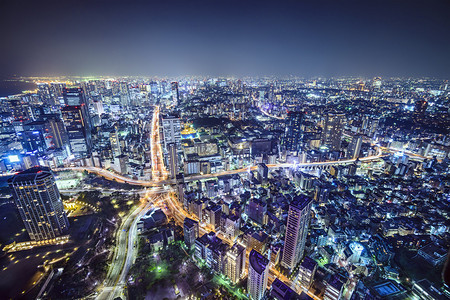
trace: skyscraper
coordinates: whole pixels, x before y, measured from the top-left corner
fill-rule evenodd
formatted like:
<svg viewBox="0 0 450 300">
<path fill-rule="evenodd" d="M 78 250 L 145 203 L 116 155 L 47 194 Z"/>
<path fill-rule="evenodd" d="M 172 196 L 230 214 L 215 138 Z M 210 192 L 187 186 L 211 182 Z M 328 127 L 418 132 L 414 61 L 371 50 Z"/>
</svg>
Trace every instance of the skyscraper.
<svg viewBox="0 0 450 300">
<path fill-rule="evenodd" d="M 226 258 L 226 263 L 224 273 L 232 282 L 236 284 L 240 279 L 243 275 L 244 270 L 245 266 L 246 255 L 244 247 L 236 243 L 227 251 Z"/>
<path fill-rule="evenodd" d="M 185 218 L 184 223 L 183 229 L 184 235 L 184 240 L 186 245 L 189 249 L 193 249 L 195 245 L 195 241 L 198 237 L 199 229 L 198 222 L 193 220 L 189 218 Z"/>
<path fill-rule="evenodd" d="M 170 177 L 173 178 L 175 178 L 178 172 L 178 159 L 177 148 L 175 143 L 169 143 L 168 146 L 168 168 L 170 173 Z"/>
<path fill-rule="evenodd" d="M 302 136 L 301 126 L 302 124 L 304 113 L 302 112 L 294 112 L 290 111 L 287 115 L 285 131 L 282 144 L 284 149 L 288 151 L 298 151 L 299 149 Z"/>
<path fill-rule="evenodd" d="M 114 130 L 110 132 L 109 137 L 110 142 L 111 146 L 111 150 L 114 158 L 115 157 L 119 156 L 122 154 L 120 144 L 118 133 L 116 128 Z"/>
<path fill-rule="evenodd" d="M 8 180 L 8 184 L 11 190 L 14 200 L 31 240 L 37 241 L 50 240 L 67 233 L 69 227 L 69 223 L 63 207 L 58 188 L 57 188 L 53 174 L 49 167 L 34 167 L 17 174 Z"/>
<path fill-rule="evenodd" d="M 46 129 L 51 137 L 51 142 L 53 146 L 57 149 L 61 149 L 67 146 L 68 144 L 68 139 L 66 131 L 64 124 L 61 119 L 55 115 L 51 117 L 49 117 L 46 121 Z"/>
<path fill-rule="evenodd" d="M 179 101 L 179 87 L 178 82 L 173 82 L 171 83 L 172 97 L 173 105 L 176 106 L 178 105 Z"/>
<path fill-rule="evenodd" d="M 357 135 L 353 136 L 351 141 L 348 147 L 347 152 L 347 158 L 351 159 L 355 159 L 359 157 L 360 155 L 361 148 L 362 142 L 362 136 L 360 135 Z"/>
<path fill-rule="evenodd" d="M 325 124 L 322 133 L 321 140 L 321 144 L 327 146 L 330 151 L 340 151 L 342 133 L 343 131 L 344 121 L 345 115 L 343 114 L 328 113 L 325 120 Z"/>
<path fill-rule="evenodd" d="M 268 264 L 269 264 L 269 260 L 257 251 L 253 249 L 250 253 L 249 258 L 248 276 L 247 283 L 247 290 L 249 295 L 252 300 L 258 300 L 262 299 L 266 290 L 268 278 L 269 269 Z"/>
<path fill-rule="evenodd" d="M 73 155 L 78 158 L 85 157 L 89 155 L 91 151 L 92 142 L 91 139 L 91 131 L 88 119 L 87 112 L 84 105 L 79 105 L 77 106 L 69 106 L 63 107 L 61 111 L 63 119 L 66 129 L 69 141 L 70 148 Z"/>
<path fill-rule="evenodd" d="M 66 106 L 62 108 L 61 112 L 68 136 L 70 147 L 73 155 L 78 158 L 84 157 L 88 156 L 91 152 L 92 143 L 91 138 L 91 122 L 86 98 L 82 89 L 80 88 L 63 88 L 63 96 Z"/>
<path fill-rule="evenodd" d="M 70 106 L 76 106 L 84 104 L 87 105 L 87 103 L 84 92 L 82 89 L 77 87 L 78 88 L 64 88 L 63 91 L 63 96 L 65 105 Z"/>
<path fill-rule="evenodd" d="M 266 183 L 268 179 L 268 167 L 263 163 L 259 163 L 257 167 L 257 179 L 262 183 Z"/>
<path fill-rule="evenodd" d="M 180 146 L 181 134 L 181 121 L 179 115 L 166 115 L 162 117 L 162 123 L 164 142 L 164 147 L 167 152 L 168 148 L 168 144 L 173 143 L 175 143 L 177 147 L 178 150 Z"/>
<path fill-rule="evenodd" d="M 292 270 L 300 260 L 303 255 L 308 229 L 312 201 L 309 197 L 303 196 L 296 196 L 290 205 L 286 229 L 285 240 L 282 262 L 282 266 Z"/>
</svg>

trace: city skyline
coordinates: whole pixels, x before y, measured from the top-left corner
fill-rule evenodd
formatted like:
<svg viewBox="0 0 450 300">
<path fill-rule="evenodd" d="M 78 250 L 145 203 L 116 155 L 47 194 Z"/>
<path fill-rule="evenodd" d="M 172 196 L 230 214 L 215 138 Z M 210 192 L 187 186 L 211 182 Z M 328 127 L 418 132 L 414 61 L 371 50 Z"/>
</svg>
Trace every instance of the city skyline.
<svg viewBox="0 0 450 300">
<path fill-rule="evenodd" d="M 0 238 L 0 299 L 82 299 L 99 300 L 152 299 L 318 300 L 444 300 L 450 297 L 450 43 L 448 37 L 450 0 L 387 0 L 371 1 L 343 0 L 223 1 L 25 0 L 1 2 L 0 7 Z"/>
<path fill-rule="evenodd" d="M 441 300 L 448 291 L 440 274 L 450 245 L 447 214 L 450 141 L 448 137 L 448 81 L 435 79 L 359 78 L 212 78 L 186 77 L 175 80 L 151 78 L 58 78 L 26 78 L 38 88 L 1 98 L 0 179 L 9 183 L 10 189 L 0 189 L 0 222 L 6 231 L 0 236 L 5 254 L 0 260 L 0 269 L 10 281 L 0 283 L 0 292 L 19 299 L 89 297 L 97 299 L 141 299 L 171 282 L 164 294 L 169 297 L 201 297 L 213 292 L 226 298 L 348 300 L 366 295 L 380 296 L 386 291 L 403 299 L 426 292 Z M 56 215 L 64 230 L 46 230 Z M 55 199 L 54 212 L 44 197 Z M 30 269 L 28 274 L 17 273 L 22 268 Z M 83 281 L 78 280 L 79 274 L 86 274 Z"/>
</svg>

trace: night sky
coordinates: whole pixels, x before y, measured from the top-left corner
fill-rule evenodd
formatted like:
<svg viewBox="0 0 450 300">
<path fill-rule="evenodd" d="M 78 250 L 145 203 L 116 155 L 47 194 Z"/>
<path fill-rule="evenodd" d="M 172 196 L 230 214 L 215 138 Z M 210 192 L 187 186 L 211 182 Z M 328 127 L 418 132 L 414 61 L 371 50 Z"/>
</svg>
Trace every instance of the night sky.
<svg viewBox="0 0 450 300">
<path fill-rule="evenodd" d="M 224 0 L 194 1 L 39 1 L 1 1 L 0 8 L 0 76 L 19 75 L 198 75 L 278 75 L 321 76 L 429 76 L 443 78 L 450 78 L 450 1 L 376 1 L 279 1 L 228 1 Z"/>
</svg>

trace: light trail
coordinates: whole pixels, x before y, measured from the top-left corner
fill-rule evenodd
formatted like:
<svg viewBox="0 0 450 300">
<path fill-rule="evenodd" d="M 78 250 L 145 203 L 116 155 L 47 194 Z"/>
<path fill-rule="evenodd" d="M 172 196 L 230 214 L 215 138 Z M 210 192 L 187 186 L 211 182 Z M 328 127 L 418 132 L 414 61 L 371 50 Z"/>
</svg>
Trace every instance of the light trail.
<svg viewBox="0 0 450 300">
<path fill-rule="evenodd" d="M 110 266 L 103 286 L 100 287 L 100 291 L 97 297 L 98 300 L 110 300 L 123 295 L 123 288 L 126 284 L 126 279 L 129 271 L 135 259 L 136 253 L 135 244 L 138 236 L 137 231 L 137 223 L 141 218 L 153 204 L 158 202 L 159 197 L 168 192 L 166 191 L 159 196 L 154 196 L 161 191 L 162 182 L 167 176 L 167 172 L 164 166 L 159 131 L 159 107 L 155 107 L 152 122 L 151 142 L 152 168 L 152 172 L 154 181 L 157 185 L 156 191 L 151 190 L 141 205 L 128 214 L 119 228 L 117 234 L 117 243 L 115 248 L 113 262 Z M 87 171 L 97 171 L 104 176 L 109 176 L 131 184 L 136 183 L 141 186 L 142 181 L 129 180 L 125 177 L 105 170 L 96 168 Z"/>
</svg>

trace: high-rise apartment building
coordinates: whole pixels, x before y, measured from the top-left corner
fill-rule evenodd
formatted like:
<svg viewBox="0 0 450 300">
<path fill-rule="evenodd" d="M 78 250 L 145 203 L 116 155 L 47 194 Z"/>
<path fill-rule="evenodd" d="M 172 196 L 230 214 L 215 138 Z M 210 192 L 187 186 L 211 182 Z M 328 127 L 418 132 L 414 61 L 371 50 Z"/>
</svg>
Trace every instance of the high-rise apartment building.
<svg viewBox="0 0 450 300">
<path fill-rule="evenodd" d="M 294 112 L 290 111 L 287 115 L 285 132 L 282 143 L 283 144 L 283 148 L 289 151 L 298 151 L 299 149 L 302 136 L 302 132 L 301 127 L 304 115 L 304 112 Z"/>
<path fill-rule="evenodd" d="M 184 235 L 184 240 L 186 245 L 189 249 L 193 249 L 195 245 L 195 240 L 198 238 L 199 228 L 198 222 L 193 220 L 189 218 L 185 218 L 184 223 L 183 229 Z"/>
<path fill-rule="evenodd" d="M 173 82 L 171 83 L 172 97 L 173 105 L 176 106 L 178 105 L 179 101 L 179 87 L 178 82 Z"/>
<path fill-rule="evenodd" d="M 240 279 L 243 276 L 245 267 L 246 255 L 245 248 L 239 244 L 235 244 L 227 251 L 226 258 L 226 263 L 224 273 L 232 282 L 236 284 Z"/>
<path fill-rule="evenodd" d="M 296 196 L 290 205 L 288 214 L 283 255 L 282 260 L 282 266 L 291 270 L 297 265 L 303 255 L 308 231 L 312 201 L 309 197 L 303 196 Z"/>
<path fill-rule="evenodd" d="M 268 280 L 269 268 L 269 260 L 257 251 L 253 249 L 250 253 L 249 258 L 248 274 L 247 285 L 247 290 L 249 295 L 252 300 L 258 300 L 262 299 L 265 293 L 267 285 Z"/>
<path fill-rule="evenodd" d="M 339 151 L 341 146 L 341 141 L 345 119 L 345 115 L 343 114 L 328 113 L 325 119 L 325 124 L 322 133 L 321 140 L 321 144 L 327 146 L 330 151 Z"/>
<path fill-rule="evenodd" d="M 59 191 L 56 185 L 54 176 L 49 167 L 33 167 L 17 174 L 8 180 L 8 184 L 11 190 L 14 200 L 31 240 L 37 241 L 50 240 L 67 233 L 69 227 L 69 223 L 63 207 Z"/>
<path fill-rule="evenodd" d="M 360 155 L 361 148 L 362 142 L 362 136 L 360 135 L 356 135 L 352 137 L 352 138 L 347 149 L 347 158 L 351 159 L 355 159 L 359 157 Z"/>
</svg>

